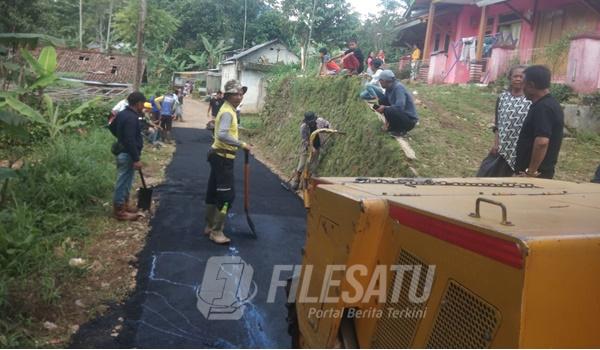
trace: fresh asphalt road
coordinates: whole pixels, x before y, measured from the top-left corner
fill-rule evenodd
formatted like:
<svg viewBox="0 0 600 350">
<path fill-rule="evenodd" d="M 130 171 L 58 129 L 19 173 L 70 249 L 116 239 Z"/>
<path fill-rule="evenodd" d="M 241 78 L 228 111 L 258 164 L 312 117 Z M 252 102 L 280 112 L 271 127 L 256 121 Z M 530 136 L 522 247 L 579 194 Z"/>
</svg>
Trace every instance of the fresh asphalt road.
<svg viewBox="0 0 600 350">
<path fill-rule="evenodd" d="M 236 200 L 231 210 L 225 231 L 232 240 L 230 245 L 222 246 L 215 244 L 203 235 L 206 185 L 210 173 L 205 154 L 213 141 L 210 131 L 194 127 L 204 124 L 198 115 L 205 115 L 205 104 L 186 100 L 186 123 L 177 123 L 174 131 L 177 147 L 171 163 L 168 167 L 166 181 L 154 191 L 161 204 L 151 222 L 152 227 L 145 247 L 140 255 L 136 290 L 121 312 L 114 312 L 113 319 L 120 314 L 125 319 L 123 332 L 116 339 L 110 340 L 109 321 L 93 321 L 75 337 L 72 346 L 79 347 L 194 348 L 229 348 L 233 347 L 252 348 L 290 347 L 290 340 L 287 330 L 284 288 L 279 289 L 274 303 L 266 303 L 274 264 L 301 264 L 301 250 L 305 235 L 305 211 L 300 200 L 282 188 L 278 177 L 253 157 L 250 161 L 250 214 L 256 226 L 258 239 L 253 239 L 249 232 L 243 207 L 243 153 L 239 152 L 235 165 Z M 254 269 L 253 278 L 258 293 L 246 307 L 240 320 L 209 320 L 199 311 L 197 294 L 202 287 L 204 271 L 208 259 L 217 256 L 239 256 Z"/>
</svg>

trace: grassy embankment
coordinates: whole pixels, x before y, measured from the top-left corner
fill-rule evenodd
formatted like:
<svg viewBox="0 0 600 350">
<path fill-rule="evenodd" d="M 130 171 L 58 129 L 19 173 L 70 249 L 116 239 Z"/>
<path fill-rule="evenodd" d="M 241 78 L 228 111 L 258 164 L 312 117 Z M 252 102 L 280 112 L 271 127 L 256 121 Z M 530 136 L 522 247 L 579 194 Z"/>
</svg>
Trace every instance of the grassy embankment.
<svg viewBox="0 0 600 350">
<path fill-rule="evenodd" d="M 473 176 L 492 145 L 493 137 L 489 127 L 493 119 L 496 96 L 490 89 L 471 86 L 434 86 L 415 84 L 407 86 L 416 99 L 420 123 L 409 135 L 409 141 L 419 158 L 414 161 L 408 161 L 393 138 L 380 130 L 381 124 L 365 102 L 359 100 L 360 82 L 357 78 L 298 78 L 287 76 L 271 83 L 265 110 L 261 115 L 244 117 L 243 122 L 247 128 L 251 129 L 252 141 L 259 146 L 261 155 L 278 170 L 289 175 L 297 161 L 297 152 L 299 140 L 299 125 L 305 111 L 312 110 L 326 117 L 335 127 L 348 133 L 344 136 L 337 136 L 329 142 L 322 158 L 319 173 L 325 176 L 413 176 L 409 168 L 415 169 L 420 177 L 464 177 Z M 565 138 L 561 152 L 557 173 L 557 179 L 576 181 L 589 181 L 600 160 L 600 135 L 580 133 Z"/>
</svg>

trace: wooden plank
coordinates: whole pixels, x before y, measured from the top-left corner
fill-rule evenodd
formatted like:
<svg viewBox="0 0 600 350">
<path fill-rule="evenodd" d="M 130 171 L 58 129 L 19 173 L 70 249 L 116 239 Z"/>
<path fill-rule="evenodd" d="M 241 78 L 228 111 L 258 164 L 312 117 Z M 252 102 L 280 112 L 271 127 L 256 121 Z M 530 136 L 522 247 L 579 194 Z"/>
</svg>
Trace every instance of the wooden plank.
<svg viewBox="0 0 600 350">
<path fill-rule="evenodd" d="M 394 137 L 399 144 L 404 153 L 407 158 L 411 160 L 415 160 L 417 159 L 415 151 L 413 150 L 408 141 L 405 137 L 398 137 L 394 136 Z"/>
<path fill-rule="evenodd" d="M 417 159 L 416 154 L 417 153 L 413 150 L 408 141 L 405 137 L 404 137 L 389 135 L 395 138 L 406 157 L 410 160 L 415 160 Z M 381 114 L 377 112 L 374 112 L 379 120 L 384 124 L 385 124 L 385 117 Z"/>
</svg>

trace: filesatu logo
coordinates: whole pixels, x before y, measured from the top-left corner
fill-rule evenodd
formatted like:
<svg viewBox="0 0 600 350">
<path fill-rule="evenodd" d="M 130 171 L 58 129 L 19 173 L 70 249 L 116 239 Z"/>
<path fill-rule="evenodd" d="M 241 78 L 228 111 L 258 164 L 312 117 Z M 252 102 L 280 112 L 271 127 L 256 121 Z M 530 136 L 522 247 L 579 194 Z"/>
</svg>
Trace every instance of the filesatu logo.
<svg viewBox="0 0 600 350">
<path fill-rule="evenodd" d="M 208 259 L 201 285 L 197 292 L 197 308 L 207 320 L 239 320 L 243 315 L 246 305 L 256 296 L 257 292 L 256 284 L 252 280 L 254 269 L 239 256 L 216 256 Z"/>
</svg>

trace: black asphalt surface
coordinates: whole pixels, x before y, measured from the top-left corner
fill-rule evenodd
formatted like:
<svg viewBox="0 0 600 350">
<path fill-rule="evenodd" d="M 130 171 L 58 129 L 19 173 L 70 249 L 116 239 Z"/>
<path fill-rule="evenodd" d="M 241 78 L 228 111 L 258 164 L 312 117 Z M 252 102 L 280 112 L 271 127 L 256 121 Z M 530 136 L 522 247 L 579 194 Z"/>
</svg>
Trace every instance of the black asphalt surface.
<svg viewBox="0 0 600 350">
<path fill-rule="evenodd" d="M 70 345 L 74 347 L 196 348 L 278 348 L 290 346 L 290 338 L 287 332 L 285 297 L 283 289 L 279 289 L 275 303 L 266 302 L 274 264 L 301 264 L 301 250 L 305 236 L 305 212 L 301 201 L 280 186 L 280 179 L 265 166 L 252 157 L 250 161 L 251 196 L 251 216 L 256 226 L 258 239 L 253 239 L 250 234 L 243 208 L 243 153 L 239 153 L 235 163 L 236 183 L 236 200 L 231 210 L 225 231 L 232 240 L 229 246 L 218 246 L 202 234 L 204 223 L 204 200 L 209 172 L 206 154 L 212 140 L 210 131 L 190 128 L 175 128 L 174 133 L 178 146 L 168 170 L 166 182 L 155 190 L 155 196 L 160 197 L 160 205 L 151 223 L 152 227 L 145 248 L 139 257 L 137 289 L 125 305 L 115 307 L 105 316 L 83 326 Z M 207 260 L 212 256 L 240 256 L 254 269 L 253 279 L 257 288 L 257 295 L 246 307 L 241 320 L 207 320 L 197 307 L 197 293 L 200 288 Z M 116 338 L 110 335 L 118 317 L 124 317 L 124 327 Z"/>
</svg>

